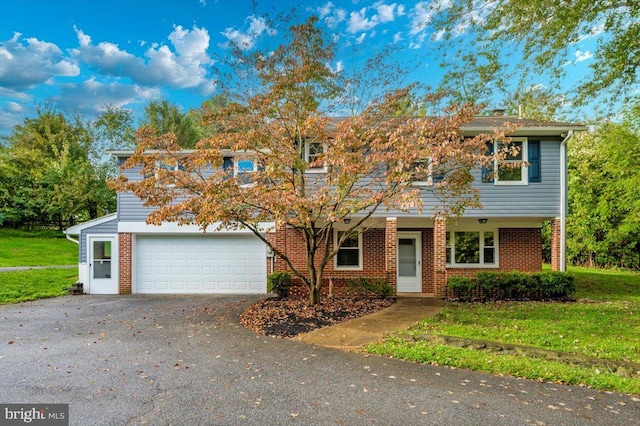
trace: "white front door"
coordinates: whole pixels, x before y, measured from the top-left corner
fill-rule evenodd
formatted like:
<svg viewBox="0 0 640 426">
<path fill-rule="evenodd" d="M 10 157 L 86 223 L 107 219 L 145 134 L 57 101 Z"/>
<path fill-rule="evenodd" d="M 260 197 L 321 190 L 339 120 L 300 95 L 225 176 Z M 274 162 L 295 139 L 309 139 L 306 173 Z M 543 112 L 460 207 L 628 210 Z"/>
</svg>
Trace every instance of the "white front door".
<svg viewBox="0 0 640 426">
<path fill-rule="evenodd" d="M 117 269 L 117 245 L 115 236 L 88 236 L 87 241 L 89 252 L 89 294 L 118 294 Z"/>
<path fill-rule="evenodd" d="M 421 271 L 421 259 L 422 255 L 421 236 L 421 232 L 398 232 L 397 241 L 397 290 L 399 293 L 406 292 L 422 292 Z"/>
</svg>

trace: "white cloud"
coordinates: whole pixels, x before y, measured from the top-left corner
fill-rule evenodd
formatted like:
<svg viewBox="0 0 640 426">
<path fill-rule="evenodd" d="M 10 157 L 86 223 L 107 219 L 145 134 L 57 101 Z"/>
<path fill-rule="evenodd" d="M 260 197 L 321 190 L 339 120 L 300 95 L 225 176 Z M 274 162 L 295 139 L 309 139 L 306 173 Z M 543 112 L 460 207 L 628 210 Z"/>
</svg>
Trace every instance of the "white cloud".
<svg viewBox="0 0 640 426">
<path fill-rule="evenodd" d="M 604 32 L 605 28 L 604 24 L 600 24 L 593 26 L 590 31 L 586 34 L 579 36 L 578 41 L 579 43 L 588 39 L 597 37 Z"/>
<path fill-rule="evenodd" d="M 104 105 L 111 105 L 119 107 L 129 104 L 146 101 L 160 97 L 160 91 L 156 88 L 146 88 L 136 85 L 128 85 L 115 82 L 105 83 L 97 81 L 94 77 L 78 84 L 72 83 L 62 85 L 59 94 L 49 99 L 57 105 L 66 110 L 76 111 L 87 114 L 92 114 L 101 111 Z"/>
<path fill-rule="evenodd" d="M 224 48 L 228 48 L 234 45 L 243 50 L 249 50 L 254 47 L 257 38 L 265 32 L 270 36 L 274 36 L 277 32 L 268 26 L 265 20 L 261 17 L 250 16 L 245 19 L 249 22 L 249 28 L 247 32 L 243 32 L 232 27 L 228 27 L 221 33 L 228 41 L 220 46 Z"/>
<path fill-rule="evenodd" d="M 355 41 L 356 44 L 361 44 L 364 40 L 365 39 L 367 34 L 366 33 L 362 33 Z"/>
<path fill-rule="evenodd" d="M 13 113 L 19 113 L 23 111 L 24 111 L 24 109 L 22 105 L 16 102 L 8 102 L 8 110 Z"/>
<path fill-rule="evenodd" d="M 410 12 L 410 33 L 414 35 L 418 34 L 424 31 L 433 18 L 433 11 L 431 8 L 431 2 L 419 2 Z"/>
<path fill-rule="evenodd" d="M 400 32 L 396 32 L 393 37 L 393 41 L 394 43 L 398 43 L 399 41 L 403 40 L 402 36 Z"/>
<path fill-rule="evenodd" d="M 375 27 L 378 23 L 365 17 L 366 9 L 367 8 L 363 8 L 358 11 L 351 12 L 349 21 L 347 29 L 348 32 L 353 33 L 367 31 Z"/>
<path fill-rule="evenodd" d="M 0 98 L 10 99 L 8 98 L 16 99 L 22 101 L 32 101 L 33 97 L 27 93 L 15 90 L 8 88 L 0 87 Z"/>
<path fill-rule="evenodd" d="M 442 29 L 432 34 L 431 39 L 431 41 L 437 42 L 443 39 L 446 33 L 446 30 Z"/>
<path fill-rule="evenodd" d="M 381 23 L 390 22 L 395 20 L 395 14 L 397 5 L 398 4 L 394 3 L 390 5 L 382 4 L 377 4 L 375 7 L 377 11 L 377 20 Z"/>
<path fill-rule="evenodd" d="M 371 7 L 364 7 L 357 11 L 350 12 L 347 31 L 352 34 L 371 30 L 380 24 L 394 21 L 397 17 L 405 14 L 404 6 L 399 6 L 395 3 L 388 5 L 381 2 L 377 2 Z M 366 14 L 369 9 L 375 10 L 376 12 L 371 18 L 367 18 Z"/>
<path fill-rule="evenodd" d="M 324 5 L 320 7 L 319 6 L 317 10 L 319 15 L 320 20 L 326 16 L 330 15 L 334 7 L 334 4 L 330 1 Z"/>
<path fill-rule="evenodd" d="M 35 38 L 23 38 L 21 33 L 15 32 L 9 41 L 0 42 L 0 87 L 20 90 L 33 88 L 38 84 L 44 83 L 54 77 L 71 77 L 76 76 L 81 72 L 73 58 L 66 57 L 59 47 L 54 44 L 39 40 Z"/>
<path fill-rule="evenodd" d="M 331 64 L 327 63 L 326 66 L 330 71 L 336 74 L 337 74 L 343 71 L 344 69 L 344 63 L 341 61 L 337 61 L 335 67 L 331 66 Z"/>
<path fill-rule="evenodd" d="M 589 59 L 593 56 L 592 52 L 588 51 L 584 51 L 578 50 L 575 53 L 576 58 L 575 63 L 581 62 Z"/>
<path fill-rule="evenodd" d="M 75 28 L 80 45 L 78 49 L 71 49 L 72 53 L 75 57 L 104 74 L 120 77 L 128 77 L 138 84 L 146 86 L 164 85 L 177 88 L 195 90 L 205 94 L 211 93 L 212 82 L 209 67 L 213 61 L 208 55 L 207 50 L 209 46 L 210 38 L 206 28 L 199 28 L 195 26 L 190 30 L 177 25 L 168 37 L 173 50 L 167 45 L 161 45 L 154 43 L 147 49 L 144 55 L 146 59 L 134 55 L 122 49 L 116 44 L 108 42 L 101 42 L 96 45 L 91 42 L 91 37 L 79 29 Z"/>
</svg>

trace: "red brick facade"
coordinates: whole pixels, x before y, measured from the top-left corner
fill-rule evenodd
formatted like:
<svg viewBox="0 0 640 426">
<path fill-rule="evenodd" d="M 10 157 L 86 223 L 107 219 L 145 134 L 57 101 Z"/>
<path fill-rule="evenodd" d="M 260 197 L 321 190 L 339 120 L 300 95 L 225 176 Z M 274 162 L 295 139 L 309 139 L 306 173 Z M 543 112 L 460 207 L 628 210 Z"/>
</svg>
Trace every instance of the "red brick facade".
<svg viewBox="0 0 640 426">
<path fill-rule="evenodd" d="M 446 259 L 446 218 L 437 217 L 434 221 L 433 240 L 433 280 L 434 292 L 436 296 L 443 297 L 446 295 L 447 276 Z"/>
<path fill-rule="evenodd" d="M 118 233 L 119 247 L 118 255 L 119 259 L 119 294 L 132 294 L 132 233 Z"/>
<path fill-rule="evenodd" d="M 397 289 L 397 231 L 414 231 L 422 233 L 422 293 L 445 297 L 447 278 L 451 276 L 474 276 L 477 272 L 489 270 L 534 272 L 542 270 L 542 251 L 541 230 L 537 228 L 499 228 L 498 256 L 499 268 L 451 268 L 446 266 L 446 220 L 436 220 L 434 228 L 412 229 L 397 228 L 397 219 L 391 218 L 386 221 L 385 229 L 377 228 L 367 230 L 363 235 L 363 270 L 336 270 L 332 261 L 324 271 L 322 289 L 324 295 L 328 294 L 330 285 L 332 293 L 337 296 L 345 293 L 347 279 L 355 277 L 385 278 L 390 285 Z M 304 272 L 306 265 L 304 242 L 300 234 L 291 228 L 284 232 L 276 232 L 276 243 L 291 260 L 296 269 Z M 295 294 L 309 294 L 299 279 L 294 279 L 294 286 L 292 290 Z M 276 260 L 276 270 L 287 270 L 282 260 Z M 331 249 L 334 241 L 330 241 Z"/>
<path fill-rule="evenodd" d="M 552 221 L 551 238 L 551 262 L 552 270 L 557 271 L 561 270 L 561 252 L 560 248 L 561 242 L 561 228 L 560 219 L 556 219 Z"/>
</svg>

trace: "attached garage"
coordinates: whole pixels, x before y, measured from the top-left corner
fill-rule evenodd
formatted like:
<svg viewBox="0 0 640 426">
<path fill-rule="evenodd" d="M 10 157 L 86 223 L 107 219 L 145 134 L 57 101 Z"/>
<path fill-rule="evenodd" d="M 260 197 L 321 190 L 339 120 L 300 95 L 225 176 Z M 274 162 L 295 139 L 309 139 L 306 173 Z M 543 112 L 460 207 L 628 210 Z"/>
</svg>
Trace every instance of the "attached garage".
<svg viewBox="0 0 640 426">
<path fill-rule="evenodd" d="M 233 293 L 237 294 L 266 293 L 266 248 L 264 243 L 254 235 L 238 234 L 218 234 L 216 235 L 193 235 L 189 236 L 163 235 L 138 235 L 135 239 L 135 259 L 134 264 L 135 272 L 133 292 L 138 293 L 170 294 Z"/>
</svg>

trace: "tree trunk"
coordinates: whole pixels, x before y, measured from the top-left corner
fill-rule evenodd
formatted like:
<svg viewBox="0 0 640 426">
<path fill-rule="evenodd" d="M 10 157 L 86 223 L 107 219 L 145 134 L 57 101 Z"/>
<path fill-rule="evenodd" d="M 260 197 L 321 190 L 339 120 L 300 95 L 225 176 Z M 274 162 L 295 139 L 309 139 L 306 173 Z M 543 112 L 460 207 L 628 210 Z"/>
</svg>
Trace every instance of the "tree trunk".
<svg viewBox="0 0 640 426">
<path fill-rule="evenodd" d="M 317 283 L 313 283 L 311 286 L 309 294 L 310 297 L 309 302 L 310 305 L 316 305 L 320 303 L 321 299 L 321 286 Z"/>
</svg>

